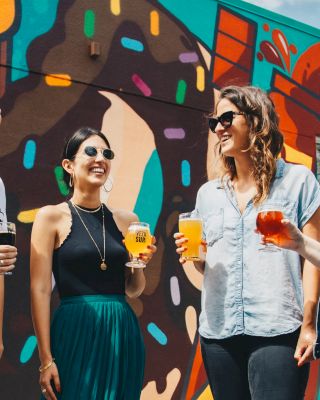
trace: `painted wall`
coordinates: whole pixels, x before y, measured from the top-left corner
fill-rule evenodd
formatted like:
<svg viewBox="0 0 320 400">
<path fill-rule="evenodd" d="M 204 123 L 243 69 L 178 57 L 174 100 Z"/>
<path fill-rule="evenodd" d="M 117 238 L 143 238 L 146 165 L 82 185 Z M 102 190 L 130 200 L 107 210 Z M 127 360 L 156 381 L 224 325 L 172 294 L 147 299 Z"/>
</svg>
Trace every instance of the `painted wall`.
<svg viewBox="0 0 320 400">
<path fill-rule="evenodd" d="M 19 257 L 14 276 L 6 278 L 5 352 L 0 364 L 1 399 L 37 398 L 39 394 L 37 367 L 39 363 L 29 310 L 29 280 L 28 267 L 30 230 L 38 207 L 63 201 L 68 197 L 68 188 L 61 179 L 60 155 L 65 139 L 80 126 L 92 126 L 100 129 L 107 135 L 116 154 L 112 169 L 113 188 L 109 195 L 103 192 L 102 197 L 110 206 L 134 210 L 143 221 L 149 222 L 158 241 L 158 252 L 146 270 L 147 286 L 143 295 L 130 303 L 138 316 L 145 339 L 147 354 L 145 384 L 141 399 L 212 399 L 201 360 L 197 331 L 197 322 L 200 306 L 201 277 L 191 266 L 181 267 L 178 262 L 172 237 L 177 228 L 178 213 L 192 209 L 198 187 L 215 174 L 213 138 L 208 132 L 206 116 L 214 106 L 215 93 L 226 84 L 256 84 L 270 92 L 279 112 L 286 145 L 283 155 L 288 161 L 305 164 L 317 174 L 317 138 L 320 134 L 320 34 L 317 30 L 241 2 L 228 0 L 108 0 L 104 1 L 94 0 L 0 0 L 0 101 L 4 117 L 0 130 L 0 174 L 6 184 L 9 220 L 17 222 Z M 318 364 L 313 362 L 306 400 L 320 399 L 318 391 Z M 97 42 L 100 47 L 100 55 L 91 57 L 89 49 L 91 42 Z M 57 294 L 53 289 L 53 310 L 58 304 Z"/>
</svg>

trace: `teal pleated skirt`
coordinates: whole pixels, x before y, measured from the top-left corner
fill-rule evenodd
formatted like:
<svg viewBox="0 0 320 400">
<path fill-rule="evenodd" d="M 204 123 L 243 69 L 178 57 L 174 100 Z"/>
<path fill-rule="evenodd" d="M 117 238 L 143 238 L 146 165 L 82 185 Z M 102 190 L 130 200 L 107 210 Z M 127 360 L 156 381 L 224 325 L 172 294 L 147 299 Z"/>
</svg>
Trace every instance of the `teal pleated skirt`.
<svg viewBox="0 0 320 400">
<path fill-rule="evenodd" d="M 139 400 L 141 392 L 144 374 L 145 354 L 143 340 L 136 316 L 122 295 L 86 295 L 64 298 L 55 313 L 51 328 L 51 339 L 52 353 L 59 371 L 61 386 L 61 394 L 57 394 L 58 400 Z"/>
</svg>

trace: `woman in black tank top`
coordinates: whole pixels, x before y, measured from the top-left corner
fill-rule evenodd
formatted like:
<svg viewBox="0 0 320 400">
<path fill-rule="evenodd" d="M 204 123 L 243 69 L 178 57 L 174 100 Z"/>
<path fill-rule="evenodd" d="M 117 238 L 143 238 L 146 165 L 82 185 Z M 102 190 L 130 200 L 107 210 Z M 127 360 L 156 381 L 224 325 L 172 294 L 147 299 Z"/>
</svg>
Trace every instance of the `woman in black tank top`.
<svg viewBox="0 0 320 400">
<path fill-rule="evenodd" d="M 129 258 L 123 244 L 123 235 L 130 222 L 137 221 L 137 216 L 131 212 L 117 211 L 111 212 L 100 200 L 100 189 L 108 178 L 113 153 L 106 138 L 102 133 L 91 128 L 80 128 L 65 145 L 62 164 L 65 174 L 65 180 L 73 191 L 70 201 L 53 206 L 46 206 L 39 210 L 34 223 L 31 240 L 31 290 L 32 312 L 41 363 L 39 370 L 42 398 L 53 400 L 129 400 L 139 399 L 143 382 L 144 362 L 144 344 L 136 316 L 125 300 L 125 294 L 131 297 L 139 297 L 145 286 L 144 269 L 138 269 L 133 273 L 124 266 Z M 50 331 L 50 301 L 52 286 L 52 272 L 61 300 L 60 306 L 55 312 Z M 150 245 L 148 253 L 141 255 L 143 261 L 148 262 L 156 250 L 156 246 Z"/>
</svg>

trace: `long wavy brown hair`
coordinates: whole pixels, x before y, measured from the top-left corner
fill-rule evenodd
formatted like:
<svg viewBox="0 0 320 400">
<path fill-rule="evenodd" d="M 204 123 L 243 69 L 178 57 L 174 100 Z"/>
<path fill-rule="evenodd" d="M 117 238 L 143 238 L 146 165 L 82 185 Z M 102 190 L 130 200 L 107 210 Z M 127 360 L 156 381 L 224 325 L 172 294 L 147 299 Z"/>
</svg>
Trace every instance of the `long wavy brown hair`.
<svg viewBox="0 0 320 400">
<path fill-rule="evenodd" d="M 261 204 L 267 196 L 270 190 L 272 182 L 276 172 L 276 160 L 282 150 L 283 144 L 283 136 L 279 129 L 279 119 L 272 101 L 268 94 L 259 88 L 251 86 L 237 87 L 239 86 L 227 86 L 221 90 L 218 103 L 223 99 L 227 99 L 237 107 L 240 111 L 244 113 L 249 129 L 249 147 L 244 151 L 248 151 L 253 165 L 253 175 L 257 189 L 257 193 L 253 200 L 255 205 Z M 222 162 L 223 169 L 222 178 L 227 175 L 233 180 L 237 175 L 234 158 L 225 156 L 222 153 L 219 146 L 219 156 Z"/>
</svg>

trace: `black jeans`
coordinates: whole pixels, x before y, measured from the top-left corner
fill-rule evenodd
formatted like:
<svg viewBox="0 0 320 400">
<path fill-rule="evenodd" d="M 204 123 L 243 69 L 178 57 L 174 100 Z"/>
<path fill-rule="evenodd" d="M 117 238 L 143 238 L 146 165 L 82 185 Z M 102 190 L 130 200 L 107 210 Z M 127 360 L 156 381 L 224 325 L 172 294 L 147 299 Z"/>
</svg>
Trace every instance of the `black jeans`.
<svg viewBox="0 0 320 400">
<path fill-rule="evenodd" d="M 202 355 L 210 386 L 215 400 L 303 400 L 309 374 L 309 363 L 298 368 L 294 354 L 300 330 L 292 333 L 273 337 L 258 337 L 241 335 L 221 340 L 200 338 Z"/>
</svg>

